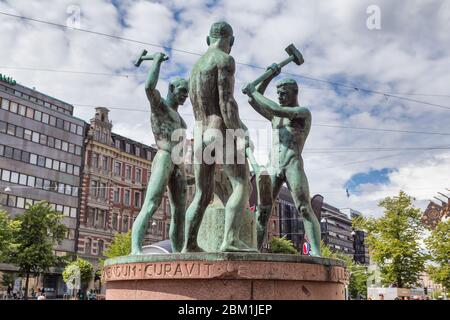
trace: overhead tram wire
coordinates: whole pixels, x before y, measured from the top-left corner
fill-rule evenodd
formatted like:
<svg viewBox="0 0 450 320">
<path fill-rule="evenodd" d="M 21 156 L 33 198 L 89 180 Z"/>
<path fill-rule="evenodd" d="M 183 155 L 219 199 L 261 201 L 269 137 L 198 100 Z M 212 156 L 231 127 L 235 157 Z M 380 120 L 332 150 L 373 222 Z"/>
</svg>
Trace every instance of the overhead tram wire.
<svg viewBox="0 0 450 320">
<path fill-rule="evenodd" d="M 17 15 L 0 11 L 0 15 L 16 18 L 49 25 L 62 28 L 86 33 L 110 38 L 123 41 L 138 43 L 160 48 L 170 51 L 172 51 L 199 56 L 203 54 L 190 51 L 157 44 L 123 37 L 85 29 L 77 28 L 73 28 L 66 25 L 38 19 Z M 357 91 L 373 94 L 382 95 L 386 97 L 398 99 L 430 106 L 443 109 L 450 110 L 450 107 L 424 101 L 403 97 L 397 95 L 379 91 L 362 88 L 348 84 L 315 78 L 287 72 L 281 72 L 284 74 L 313 81 L 324 83 L 335 86 L 343 87 Z M 267 68 L 247 63 L 235 62 L 237 64 L 262 70 L 266 70 Z"/>
<path fill-rule="evenodd" d="M 440 132 L 417 131 L 411 130 L 388 129 L 380 128 L 368 128 L 362 127 L 342 126 L 338 125 L 316 124 L 312 124 L 312 126 L 319 127 L 326 127 L 344 129 L 360 130 L 371 131 L 388 132 L 401 133 L 416 134 L 437 135 L 450 136 L 450 133 Z M 150 110 L 140 109 L 133 109 L 135 108 L 130 109 L 125 107 L 108 107 L 108 109 L 115 110 L 119 110 L 135 112 L 141 112 L 150 113 Z M 73 105 L 79 107 L 87 107 L 94 108 L 99 105 L 81 104 L 74 103 Z M 240 119 L 247 121 L 251 121 L 264 122 L 270 124 L 270 122 L 266 120 L 255 119 L 245 118 Z M 193 116 L 193 114 L 180 112 L 182 115 L 186 115 Z"/>
</svg>

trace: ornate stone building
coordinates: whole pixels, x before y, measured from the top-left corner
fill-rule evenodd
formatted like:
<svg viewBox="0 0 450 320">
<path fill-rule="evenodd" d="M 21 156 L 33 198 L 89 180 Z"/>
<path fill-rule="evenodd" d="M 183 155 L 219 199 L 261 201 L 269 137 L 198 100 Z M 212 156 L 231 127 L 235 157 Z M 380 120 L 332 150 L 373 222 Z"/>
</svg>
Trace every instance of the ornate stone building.
<svg viewBox="0 0 450 320">
<path fill-rule="evenodd" d="M 77 251 L 78 255 L 95 264 L 103 257 L 103 252 L 111 242 L 116 233 L 124 233 L 129 231 L 142 206 L 149 177 L 152 160 L 157 150 L 154 148 L 121 136 L 111 132 L 112 124 L 108 117 L 109 109 L 98 107 L 95 116 L 91 121 L 86 143 L 86 149 L 83 175 Z M 167 238 L 168 224 L 170 220 L 167 195 L 165 196 L 159 209 L 150 221 L 146 239 L 147 244 L 157 242 Z"/>
</svg>

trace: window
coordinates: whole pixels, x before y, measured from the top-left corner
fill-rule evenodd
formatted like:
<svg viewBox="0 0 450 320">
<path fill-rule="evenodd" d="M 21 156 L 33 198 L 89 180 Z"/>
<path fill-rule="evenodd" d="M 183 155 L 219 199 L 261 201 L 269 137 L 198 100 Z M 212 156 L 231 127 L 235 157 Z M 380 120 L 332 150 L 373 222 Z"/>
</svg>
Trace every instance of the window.
<svg viewBox="0 0 450 320">
<path fill-rule="evenodd" d="M 76 208 L 70 208 L 70 217 L 75 218 L 76 218 L 77 214 L 77 212 Z"/>
<path fill-rule="evenodd" d="M 56 121 L 56 127 L 60 129 L 63 129 L 64 125 L 63 120 L 59 118 L 57 118 Z"/>
<path fill-rule="evenodd" d="M 115 212 L 112 217 L 112 228 L 116 230 L 117 230 L 118 215 Z"/>
<path fill-rule="evenodd" d="M 121 176 L 121 163 L 117 162 L 115 162 L 114 173 L 115 176 Z"/>
<path fill-rule="evenodd" d="M 4 154 L 5 154 L 4 156 L 8 158 L 12 158 L 13 156 L 13 148 L 6 146 L 5 149 Z"/>
<path fill-rule="evenodd" d="M 8 203 L 7 205 L 11 207 L 15 207 L 16 205 L 16 196 L 10 195 L 8 197 Z"/>
<path fill-rule="evenodd" d="M 118 149 L 120 149 L 120 140 L 115 140 L 115 147 Z"/>
<path fill-rule="evenodd" d="M 124 197 L 124 201 L 125 205 L 129 206 L 130 204 L 130 190 L 125 190 Z"/>
<path fill-rule="evenodd" d="M 30 161 L 30 153 L 25 151 L 22 151 L 21 160 L 24 162 L 29 163 Z"/>
<path fill-rule="evenodd" d="M 104 228 L 105 224 L 105 215 L 104 210 L 97 209 L 97 213 L 96 228 Z"/>
<path fill-rule="evenodd" d="M 56 126 L 56 118 L 54 116 L 50 116 L 49 120 L 49 124 L 52 126 Z"/>
<path fill-rule="evenodd" d="M 24 132 L 24 139 L 27 140 L 31 141 L 32 137 L 32 133 L 31 130 L 25 129 Z"/>
<path fill-rule="evenodd" d="M 62 141 L 62 150 L 66 152 L 68 152 L 68 142 Z"/>
<path fill-rule="evenodd" d="M 104 171 L 108 171 L 108 157 L 104 156 L 103 155 L 102 162 L 102 168 Z"/>
<path fill-rule="evenodd" d="M 77 134 L 81 136 L 83 135 L 83 127 L 81 126 L 77 126 Z"/>
<path fill-rule="evenodd" d="M 80 167 L 78 166 L 74 166 L 73 174 L 77 176 L 80 174 Z"/>
<path fill-rule="evenodd" d="M 18 104 L 14 102 L 11 102 L 10 105 L 10 112 L 17 113 L 18 111 Z"/>
<path fill-rule="evenodd" d="M 61 140 L 57 139 L 55 139 L 55 148 L 57 149 L 61 149 Z"/>
<path fill-rule="evenodd" d="M 58 160 L 53 160 L 53 162 L 52 169 L 55 170 L 59 171 L 59 167 L 60 163 Z"/>
<path fill-rule="evenodd" d="M 65 162 L 60 162 L 60 169 L 58 169 L 62 172 L 66 172 L 66 170 L 67 166 Z"/>
<path fill-rule="evenodd" d="M 47 141 L 47 145 L 52 148 L 54 148 L 55 143 L 55 139 L 52 137 L 48 136 Z"/>
<path fill-rule="evenodd" d="M 40 134 L 36 132 L 33 132 L 32 135 L 32 141 L 36 143 L 39 143 L 40 141 Z"/>
<path fill-rule="evenodd" d="M 127 179 L 131 179 L 131 166 L 127 165 L 126 164 L 125 171 L 125 178 Z"/>
<path fill-rule="evenodd" d="M 98 243 L 98 255 L 101 255 L 99 256 L 103 255 L 104 246 L 104 242 L 103 240 L 99 240 Z"/>
<path fill-rule="evenodd" d="M 40 139 L 39 143 L 43 145 L 47 145 L 47 136 L 43 134 L 40 134 Z"/>
<path fill-rule="evenodd" d="M 15 134 L 15 125 L 12 124 L 8 124 L 7 129 L 7 134 L 12 135 L 14 136 Z"/>
<path fill-rule="evenodd" d="M 9 110 L 9 103 L 10 101 L 6 99 L 2 99 L 2 101 L 1 108 L 5 110 Z"/>
<path fill-rule="evenodd" d="M 49 115 L 45 113 L 43 113 L 42 116 L 42 122 L 46 124 L 50 123 L 49 122 Z"/>
<path fill-rule="evenodd" d="M 48 158 L 46 158 L 45 163 L 45 167 L 49 169 L 52 169 L 52 159 Z"/>
<path fill-rule="evenodd" d="M 70 122 L 66 121 L 64 121 L 64 130 L 66 131 L 70 131 Z"/>
<path fill-rule="evenodd" d="M 120 203 L 120 188 L 115 188 L 114 190 L 113 199 L 114 203 Z"/>
<path fill-rule="evenodd" d="M 11 172 L 11 176 L 10 181 L 12 183 L 18 184 L 19 180 L 19 174 L 16 172 Z"/>
<path fill-rule="evenodd" d="M 70 143 L 69 142 L 69 147 L 68 152 L 73 154 L 74 152 L 75 154 L 75 145 Z"/>
<path fill-rule="evenodd" d="M 0 132 L 2 133 L 6 133 L 7 127 L 7 123 L 5 122 L 0 121 Z"/>
<path fill-rule="evenodd" d="M 69 174 L 73 174 L 73 172 L 74 166 L 71 164 L 67 164 L 67 173 Z"/>
<path fill-rule="evenodd" d="M 131 147 L 129 143 L 126 143 L 126 152 L 129 153 L 131 152 Z"/>
<path fill-rule="evenodd" d="M 29 176 L 28 179 L 27 186 L 33 187 L 35 186 L 35 182 L 36 178 L 32 176 Z"/>
<path fill-rule="evenodd" d="M 75 146 L 75 154 L 77 155 L 81 155 L 81 147 L 79 146 Z"/>
<path fill-rule="evenodd" d="M 135 148 L 135 155 L 139 157 L 140 155 L 140 149 L 137 145 Z"/>
<path fill-rule="evenodd" d="M 3 168 L 2 173 L 2 180 L 5 181 L 10 181 L 10 176 L 11 172 L 7 170 L 4 170 Z"/>
<path fill-rule="evenodd" d="M 134 207 L 136 208 L 140 208 L 141 206 L 141 193 L 139 192 L 135 192 L 134 197 Z"/>
<path fill-rule="evenodd" d="M 91 244 L 92 240 L 90 239 L 86 239 L 85 242 L 86 240 L 85 245 L 85 254 L 91 254 Z"/>
<path fill-rule="evenodd" d="M 73 186 L 72 189 L 72 196 L 77 197 L 79 192 L 79 188 L 75 186 Z"/>
<path fill-rule="evenodd" d="M 100 183 L 100 193 L 99 197 L 102 199 L 106 199 L 106 184 L 104 183 Z"/>
<path fill-rule="evenodd" d="M 70 123 L 70 132 L 72 133 L 76 133 L 76 125 L 72 123 Z"/>
<path fill-rule="evenodd" d="M 26 113 L 26 117 L 32 119 L 34 118 L 34 110 L 31 108 L 27 108 Z"/>
<path fill-rule="evenodd" d="M 19 105 L 19 115 L 24 116 L 26 115 L 26 107 L 22 105 Z"/>
<path fill-rule="evenodd" d="M 123 216 L 123 226 L 122 230 L 124 231 L 128 231 L 129 221 L 129 217 L 127 216 Z"/>
<path fill-rule="evenodd" d="M 22 185 L 27 185 L 27 175 L 23 174 L 20 174 L 19 177 L 19 184 Z"/>
<path fill-rule="evenodd" d="M 34 120 L 35 120 L 40 122 L 42 117 L 42 112 L 36 110 L 34 114 Z"/>
<path fill-rule="evenodd" d="M 65 184 L 61 183 L 59 183 L 58 186 L 58 191 L 56 192 L 63 194 L 65 194 Z"/>
<path fill-rule="evenodd" d="M 70 214 L 70 207 L 66 206 L 64 206 L 64 210 L 63 211 L 65 216 L 69 216 Z"/>
<path fill-rule="evenodd" d="M 17 149 L 13 149 L 13 159 L 16 160 L 21 161 L 21 150 Z"/>
<path fill-rule="evenodd" d="M 38 160 L 37 165 L 43 167 L 45 166 L 45 157 L 39 155 L 38 158 Z"/>
<path fill-rule="evenodd" d="M 94 153 L 92 155 L 92 159 L 91 164 L 93 168 L 98 168 L 98 154 Z"/>
<path fill-rule="evenodd" d="M 90 192 L 91 196 L 96 197 L 97 193 L 97 189 L 98 183 L 97 181 L 91 181 L 91 183 Z"/>
<path fill-rule="evenodd" d="M 141 169 L 137 168 L 136 167 L 135 176 L 135 180 L 137 183 L 141 183 Z"/>
<path fill-rule="evenodd" d="M 43 187 L 43 179 L 39 178 L 36 178 L 35 183 L 35 187 L 39 189 L 42 189 Z"/>
<path fill-rule="evenodd" d="M 17 197 L 17 200 L 16 204 L 17 208 L 21 208 L 21 209 L 25 208 L 25 198 L 19 197 Z"/>
</svg>

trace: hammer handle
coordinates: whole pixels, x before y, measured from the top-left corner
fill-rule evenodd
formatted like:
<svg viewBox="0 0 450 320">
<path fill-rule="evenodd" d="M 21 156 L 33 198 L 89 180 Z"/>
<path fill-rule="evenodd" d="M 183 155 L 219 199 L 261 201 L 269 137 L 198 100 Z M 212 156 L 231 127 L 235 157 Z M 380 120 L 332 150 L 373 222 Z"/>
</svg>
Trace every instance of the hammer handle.
<svg viewBox="0 0 450 320">
<path fill-rule="evenodd" d="M 264 73 L 254 81 L 253 80 L 253 85 L 255 86 L 262 82 L 266 80 L 271 76 L 273 75 L 273 71 L 272 70 L 268 70 Z M 284 60 L 278 64 L 279 68 L 283 68 L 286 65 L 294 60 L 294 56 L 290 56 L 290 57 Z"/>
</svg>

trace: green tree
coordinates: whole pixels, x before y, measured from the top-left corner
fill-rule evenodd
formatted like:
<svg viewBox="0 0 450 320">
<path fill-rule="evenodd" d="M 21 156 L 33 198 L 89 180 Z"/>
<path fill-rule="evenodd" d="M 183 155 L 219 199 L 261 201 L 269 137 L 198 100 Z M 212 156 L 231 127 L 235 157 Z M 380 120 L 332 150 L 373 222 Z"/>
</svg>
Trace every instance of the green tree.
<svg viewBox="0 0 450 320">
<path fill-rule="evenodd" d="M 430 253 L 430 258 L 433 264 L 428 267 L 427 271 L 433 281 L 440 284 L 446 288 L 450 288 L 450 220 L 440 222 L 437 226 L 431 233 L 431 234 L 425 241 L 425 242 Z"/>
<path fill-rule="evenodd" d="M 282 236 L 284 237 L 274 237 L 271 239 L 269 244 L 271 253 L 290 254 L 298 254 L 298 252 L 294 245 L 292 241 L 287 239 L 286 236 Z"/>
<path fill-rule="evenodd" d="M 401 190 L 398 197 L 388 197 L 379 202 L 379 206 L 384 208 L 384 215 L 379 218 L 367 218 L 359 217 L 354 221 L 354 225 L 360 229 L 366 231 L 367 235 L 366 240 L 368 244 L 372 259 L 379 265 L 383 284 L 398 287 L 410 288 L 417 284 L 421 274 L 425 268 L 424 264 L 428 256 L 421 251 L 419 240 L 423 237 L 424 227 L 420 220 L 421 216 L 420 209 L 415 208 L 412 204 L 412 198 Z"/>
<path fill-rule="evenodd" d="M 24 213 L 18 216 L 15 220 L 19 225 L 14 230 L 13 235 L 15 246 L 12 252 L 10 262 L 18 267 L 20 273 L 26 275 L 25 294 L 27 300 L 29 276 L 33 274 L 38 274 L 52 267 L 61 263 L 61 259 L 55 255 L 54 246 L 59 243 L 64 239 L 68 229 L 62 223 L 63 215 L 53 210 L 48 202 L 40 202 L 27 208 Z"/>
<path fill-rule="evenodd" d="M 115 234 L 115 235 L 112 242 L 108 247 L 103 253 L 107 258 L 112 258 L 116 257 L 129 255 L 131 251 L 131 230 L 126 233 L 119 233 Z"/>
<path fill-rule="evenodd" d="M 66 283 L 68 287 L 74 287 L 78 279 L 82 291 L 85 292 L 89 283 L 93 278 L 94 274 L 94 270 L 93 265 L 89 262 L 81 258 L 77 257 L 77 259 L 66 266 L 62 274 L 64 282 Z"/>
<path fill-rule="evenodd" d="M 13 221 L 8 217 L 8 213 L 4 210 L 0 210 L 0 262 L 8 262 L 9 259 L 14 246 L 14 241 L 13 237 L 14 231 L 19 225 L 18 223 Z"/>
<path fill-rule="evenodd" d="M 345 264 L 349 275 L 349 282 L 348 287 L 349 293 L 352 298 L 356 298 L 359 296 L 367 297 L 367 282 L 369 275 L 367 268 L 367 266 L 355 263 L 351 255 L 347 255 L 343 253 L 333 251 L 331 248 L 322 241 L 321 242 L 320 246 L 322 257 L 327 258 L 338 259 L 342 260 Z"/>
</svg>

